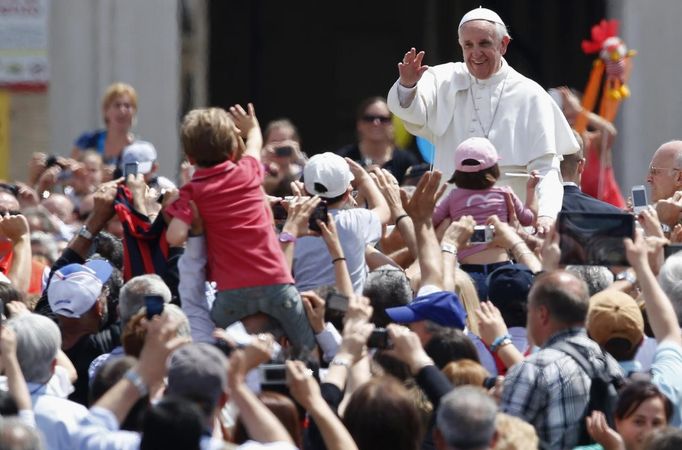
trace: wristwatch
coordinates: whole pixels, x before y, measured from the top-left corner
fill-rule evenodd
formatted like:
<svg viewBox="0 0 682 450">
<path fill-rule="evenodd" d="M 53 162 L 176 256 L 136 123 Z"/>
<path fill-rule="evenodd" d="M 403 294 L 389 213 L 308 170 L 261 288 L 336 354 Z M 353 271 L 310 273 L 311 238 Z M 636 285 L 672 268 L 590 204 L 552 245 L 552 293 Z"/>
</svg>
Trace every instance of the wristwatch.
<svg viewBox="0 0 682 450">
<path fill-rule="evenodd" d="M 340 357 L 334 357 L 330 363 L 330 365 L 336 365 L 345 367 L 348 369 L 352 368 L 351 367 L 351 362 L 348 358 Z"/>
<path fill-rule="evenodd" d="M 78 233 L 78 236 L 82 237 L 88 240 L 93 240 L 94 238 L 93 234 L 89 231 L 85 225 L 83 225 L 80 229 Z"/>
<path fill-rule="evenodd" d="M 148 386 L 145 383 L 137 371 L 131 368 L 125 373 L 124 378 L 132 383 L 139 393 L 141 397 L 146 396 L 149 392 Z"/>
<path fill-rule="evenodd" d="M 292 243 L 296 242 L 297 238 L 297 237 L 285 231 L 284 231 L 279 234 L 279 241 L 282 243 Z"/>
</svg>

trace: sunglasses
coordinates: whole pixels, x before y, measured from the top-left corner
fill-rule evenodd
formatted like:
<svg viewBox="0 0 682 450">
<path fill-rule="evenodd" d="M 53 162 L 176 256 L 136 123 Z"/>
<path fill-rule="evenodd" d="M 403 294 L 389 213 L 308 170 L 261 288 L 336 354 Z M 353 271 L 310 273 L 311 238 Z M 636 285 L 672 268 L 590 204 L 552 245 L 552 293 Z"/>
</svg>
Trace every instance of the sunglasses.
<svg viewBox="0 0 682 450">
<path fill-rule="evenodd" d="M 21 211 L 15 210 L 4 210 L 0 211 L 0 216 L 4 216 L 8 214 L 13 216 L 22 214 L 21 213 Z"/>
<path fill-rule="evenodd" d="M 388 124 L 392 121 L 390 116 L 386 116 L 372 115 L 366 114 L 368 115 L 362 115 L 361 120 L 365 122 L 372 123 L 376 121 L 377 119 L 382 124 Z"/>
</svg>

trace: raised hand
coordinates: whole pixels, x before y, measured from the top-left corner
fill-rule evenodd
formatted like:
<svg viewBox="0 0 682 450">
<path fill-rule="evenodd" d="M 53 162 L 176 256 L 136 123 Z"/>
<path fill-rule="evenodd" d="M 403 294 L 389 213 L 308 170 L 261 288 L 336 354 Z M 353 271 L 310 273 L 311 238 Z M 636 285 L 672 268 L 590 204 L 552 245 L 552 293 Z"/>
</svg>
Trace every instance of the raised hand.
<svg viewBox="0 0 682 450">
<path fill-rule="evenodd" d="M 398 69 L 400 78 L 399 83 L 406 88 L 413 88 L 421 78 L 423 73 L 427 71 L 429 67 L 421 64 L 425 55 L 424 51 L 417 52 L 415 48 L 411 48 L 408 52 L 406 52 L 402 61 L 398 63 Z"/>
</svg>

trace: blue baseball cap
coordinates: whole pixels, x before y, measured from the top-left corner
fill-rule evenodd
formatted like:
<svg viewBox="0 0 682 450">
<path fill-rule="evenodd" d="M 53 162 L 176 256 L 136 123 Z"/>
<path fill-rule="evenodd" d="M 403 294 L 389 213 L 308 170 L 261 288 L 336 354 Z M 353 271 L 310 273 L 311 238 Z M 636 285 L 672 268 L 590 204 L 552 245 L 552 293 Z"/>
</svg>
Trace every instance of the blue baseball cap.
<svg viewBox="0 0 682 450">
<path fill-rule="evenodd" d="M 442 326 L 463 329 L 465 328 L 467 315 L 458 297 L 455 293 L 447 291 L 439 291 L 433 293 L 421 296 L 416 298 L 410 303 L 404 306 L 400 306 L 386 309 L 385 312 L 392 320 L 398 323 L 410 323 L 424 320 L 428 320 L 436 323 Z"/>
</svg>

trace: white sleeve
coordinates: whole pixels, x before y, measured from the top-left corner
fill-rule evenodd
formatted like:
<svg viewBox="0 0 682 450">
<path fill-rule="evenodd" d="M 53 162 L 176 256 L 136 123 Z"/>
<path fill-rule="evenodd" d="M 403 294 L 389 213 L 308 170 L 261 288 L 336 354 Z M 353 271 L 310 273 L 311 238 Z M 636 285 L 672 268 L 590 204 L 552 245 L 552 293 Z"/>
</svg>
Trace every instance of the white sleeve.
<svg viewBox="0 0 682 450">
<path fill-rule="evenodd" d="M 212 336 L 215 325 L 211 320 L 209 307 L 206 292 L 206 268 L 207 255 L 204 236 L 188 237 L 185 251 L 178 261 L 178 269 L 180 276 L 178 289 L 181 300 L 182 308 L 189 320 L 193 342 L 201 342 L 210 343 L 214 340 Z"/>
<path fill-rule="evenodd" d="M 559 157 L 555 154 L 546 154 L 529 162 L 527 167 L 527 171 L 538 170 L 543 177 L 537 187 L 538 207 L 538 216 L 548 216 L 555 220 L 561 208 L 563 201 L 563 187 L 560 176 L 560 164 Z"/>
<path fill-rule="evenodd" d="M 77 429 L 72 435 L 72 449 L 83 450 L 135 450 L 139 449 L 140 439 L 140 434 L 127 431 L 119 431 L 119 425 L 113 413 L 105 408 L 97 407 L 93 407 L 89 411 L 87 416 L 81 420 Z"/>
<path fill-rule="evenodd" d="M 315 336 L 317 341 L 323 352 L 323 357 L 324 361 L 328 362 L 332 360 L 338 351 L 341 344 L 342 338 L 338 331 L 332 323 L 326 322 L 324 330 Z"/>
<path fill-rule="evenodd" d="M 406 108 L 410 106 L 414 99 L 416 95 L 417 89 L 417 84 L 411 88 L 403 87 L 398 81 L 397 86 L 397 91 L 399 102 L 401 107 Z"/>
</svg>

